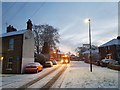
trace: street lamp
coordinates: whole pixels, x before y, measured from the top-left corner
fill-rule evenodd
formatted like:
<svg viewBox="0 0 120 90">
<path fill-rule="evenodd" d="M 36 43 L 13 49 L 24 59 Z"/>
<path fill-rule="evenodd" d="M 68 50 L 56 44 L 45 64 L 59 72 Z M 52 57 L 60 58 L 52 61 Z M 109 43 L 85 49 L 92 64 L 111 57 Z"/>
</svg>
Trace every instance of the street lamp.
<svg viewBox="0 0 120 90">
<path fill-rule="evenodd" d="M 92 63 L 91 50 L 91 28 L 90 21 L 92 20 L 88 19 L 85 19 L 85 22 L 88 23 L 89 35 L 89 41 L 90 49 L 89 47 L 90 51 L 90 58 L 89 56 L 90 60 L 90 70 L 92 73 Z"/>
<path fill-rule="evenodd" d="M 2 61 L 4 57 L 2 55 L 0 59 Z"/>
<path fill-rule="evenodd" d="M 56 51 L 52 52 L 55 54 L 56 54 Z"/>
</svg>

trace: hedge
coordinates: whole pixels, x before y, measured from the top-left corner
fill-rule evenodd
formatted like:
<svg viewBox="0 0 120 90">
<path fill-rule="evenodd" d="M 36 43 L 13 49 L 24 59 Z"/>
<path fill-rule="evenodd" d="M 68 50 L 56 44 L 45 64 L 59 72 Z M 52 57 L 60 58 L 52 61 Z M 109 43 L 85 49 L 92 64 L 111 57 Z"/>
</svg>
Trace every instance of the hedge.
<svg viewBox="0 0 120 90">
<path fill-rule="evenodd" d="M 111 69 L 120 71 L 120 65 L 116 65 L 108 64 L 107 67 Z"/>
</svg>

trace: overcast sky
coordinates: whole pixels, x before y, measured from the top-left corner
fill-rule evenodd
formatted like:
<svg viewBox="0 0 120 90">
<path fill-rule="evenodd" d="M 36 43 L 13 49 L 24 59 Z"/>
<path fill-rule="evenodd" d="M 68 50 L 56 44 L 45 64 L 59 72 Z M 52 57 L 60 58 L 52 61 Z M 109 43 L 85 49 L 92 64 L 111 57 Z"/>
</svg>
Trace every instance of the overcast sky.
<svg viewBox="0 0 120 90">
<path fill-rule="evenodd" d="M 48 24 L 54 26 L 54 27 L 59 29 L 59 33 L 61 38 L 60 40 L 60 44 L 58 45 L 60 50 L 66 52 L 74 52 L 75 48 L 84 44 L 88 43 L 88 25 L 83 21 L 87 18 L 90 18 L 91 20 L 92 41 L 92 44 L 99 46 L 99 45 L 103 44 L 108 41 L 118 36 L 118 3 L 116 2 L 25 2 L 18 2 L 14 3 L 12 2 L 6 3 L 8 2 L 3 2 L 2 5 L 2 30 L 4 34 L 6 31 L 6 24 L 10 24 L 12 25 L 19 30 L 26 29 L 26 22 L 29 18 L 32 20 L 33 24 Z"/>
</svg>

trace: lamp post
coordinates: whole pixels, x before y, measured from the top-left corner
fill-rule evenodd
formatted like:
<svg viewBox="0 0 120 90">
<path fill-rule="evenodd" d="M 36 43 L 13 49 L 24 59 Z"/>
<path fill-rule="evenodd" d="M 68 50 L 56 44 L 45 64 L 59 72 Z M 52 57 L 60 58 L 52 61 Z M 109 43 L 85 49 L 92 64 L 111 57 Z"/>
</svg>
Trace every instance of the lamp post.
<svg viewBox="0 0 120 90">
<path fill-rule="evenodd" d="M 92 73 L 92 62 L 91 51 L 91 47 L 92 49 L 91 44 L 91 22 L 90 24 L 91 20 L 89 19 L 87 19 L 84 21 L 88 23 L 89 35 L 89 41 L 90 49 L 89 47 L 90 51 L 90 58 L 89 56 L 90 62 L 90 70 Z"/>
</svg>

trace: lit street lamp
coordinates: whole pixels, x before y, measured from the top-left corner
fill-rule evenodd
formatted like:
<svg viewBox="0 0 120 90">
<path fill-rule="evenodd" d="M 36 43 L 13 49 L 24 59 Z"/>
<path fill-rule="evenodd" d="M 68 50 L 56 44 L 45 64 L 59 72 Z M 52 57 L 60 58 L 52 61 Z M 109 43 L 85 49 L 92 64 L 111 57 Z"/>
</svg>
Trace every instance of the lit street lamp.
<svg viewBox="0 0 120 90">
<path fill-rule="evenodd" d="M 4 57 L 2 55 L 0 59 L 2 61 Z"/>
<path fill-rule="evenodd" d="M 56 51 L 52 52 L 55 54 L 56 54 Z"/>
<path fill-rule="evenodd" d="M 89 56 L 90 62 L 90 70 L 92 73 L 92 63 L 91 50 L 91 29 L 90 22 L 91 20 L 90 19 L 86 19 L 85 22 L 88 23 L 89 35 L 89 41 L 90 49 L 89 47 L 90 51 L 90 58 Z"/>
</svg>

